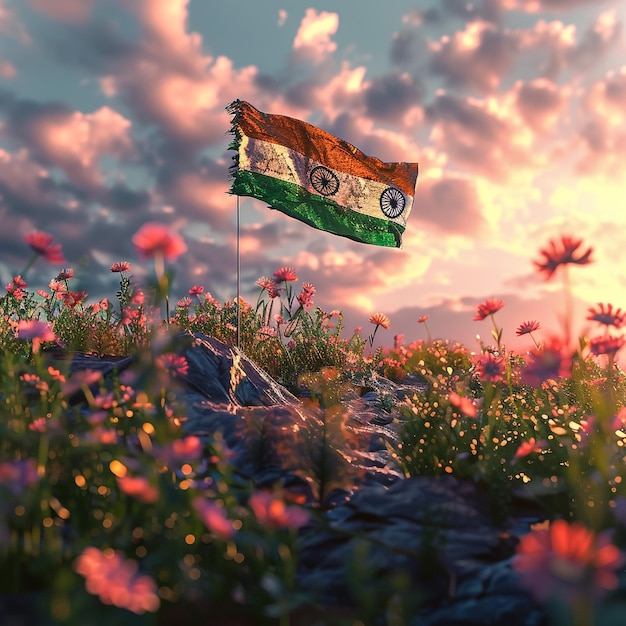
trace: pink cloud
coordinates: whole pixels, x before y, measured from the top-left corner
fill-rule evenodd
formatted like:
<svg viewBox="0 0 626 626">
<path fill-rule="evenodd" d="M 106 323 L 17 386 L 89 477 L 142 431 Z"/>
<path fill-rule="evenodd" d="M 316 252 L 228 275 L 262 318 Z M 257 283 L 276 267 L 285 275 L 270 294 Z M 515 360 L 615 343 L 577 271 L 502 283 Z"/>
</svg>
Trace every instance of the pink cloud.
<svg viewBox="0 0 626 626">
<path fill-rule="evenodd" d="M 336 51 L 337 45 L 331 38 L 337 31 L 339 23 L 339 17 L 337 13 L 322 11 L 318 13 L 315 8 L 308 8 L 301 22 L 293 43 L 293 48 L 297 58 L 306 58 L 318 64 L 322 62 Z"/>
<path fill-rule="evenodd" d="M 485 92 L 493 91 L 498 88 L 502 79 L 507 75 L 514 63 L 518 47 L 518 38 L 514 32 L 500 29 L 494 25 L 483 21 L 474 21 L 467 24 L 465 29 L 450 36 L 446 35 L 430 45 L 433 52 L 432 66 L 435 71 L 446 76 L 447 80 L 454 84 L 466 84 Z"/>
<path fill-rule="evenodd" d="M 580 147 L 582 154 L 578 167 L 585 174 L 600 174 L 614 180 L 624 176 L 626 169 L 626 68 L 622 68 L 619 72 L 611 72 L 603 79 L 592 85 L 582 102 L 582 106 L 585 122 L 580 133 Z"/>
<path fill-rule="evenodd" d="M 541 77 L 528 82 L 521 82 L 516 85 L 516 104 L 518 112 L 524 122 L 537 132 L 547 132 L 555 126 L 566 107 L 571 90 L 567 87 L 560 88 L 552 82 Z"/>
<path fill-rule="evenodd" d="M 83 113 L 79 111 L 43 114 L 31 120 L 28 131 L 31 140 L 41 155 L 50 163 L 63 169 L 72 182 L 89 187 L 96 187 L 102 185 L 102 174 L 100 168 L 100 159 L 105 156 L 113 156 L 122 157 L 130 154 L 134 148 L 130 136 L 131 122 L 119 113 L 106 105 L 91 113 Z"/>
<path fill-rule="evenodd" d="M 49 0 L 30 0 L 31 5 L 37 10 L 45 14 L 54 19 L 65 22 L 78 23 L 84 22 L 87 18 L 94 6 L 96 0 L 55 0 L 52 2 Z"/>
</svg>

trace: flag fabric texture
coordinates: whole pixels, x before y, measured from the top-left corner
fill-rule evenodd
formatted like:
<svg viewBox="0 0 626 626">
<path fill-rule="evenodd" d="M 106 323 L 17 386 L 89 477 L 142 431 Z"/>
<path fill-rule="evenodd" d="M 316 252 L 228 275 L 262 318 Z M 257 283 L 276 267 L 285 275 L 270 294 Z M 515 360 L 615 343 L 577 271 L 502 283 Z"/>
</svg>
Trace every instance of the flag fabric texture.
<svg viewBox="0 0 626 626">
<path fill-rule="evenodd" d="M 249 196 L 265 201 L 269 206 L 313 227 L 360 242 L 389 247 L 402 247 L 402 237 L 413 202 L 418 173 L 418 163 L 387 163 L 366 155 L 352 145 L 306 122 L 285 116 L 260 112 L 247 102 L 236 100 L 226 108 L 232 116 L 232 132 L 235 138 L 229 148 L 237 151 L 231 171 L 232 182 L 230 193 L 240 196 Z"/>
</svg>

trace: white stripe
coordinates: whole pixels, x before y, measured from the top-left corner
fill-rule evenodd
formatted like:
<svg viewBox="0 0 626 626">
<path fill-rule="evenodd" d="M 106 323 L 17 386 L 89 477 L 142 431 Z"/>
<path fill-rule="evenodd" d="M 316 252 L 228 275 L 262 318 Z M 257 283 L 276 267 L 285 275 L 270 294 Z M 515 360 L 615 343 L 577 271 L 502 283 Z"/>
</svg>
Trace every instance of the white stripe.
<svg viewBox="0 0 626 626">
<path fill-rule="evenodd" d="M 240 170 L 267 175 L 302 187 L 313 194 L 330 199 L 339 205 L 369 216 L 392 221 L 404 226 L 412 208 L 413 196 L 404 195 L 406 202 L 403 212 L 397 218 L 391 218 L 384 214 L 380 207 L 380 197 L 389 185 L 337 171 L 296 151 L 275 143 L 243 136 L 240 145 L 238 166 Z M 315 166 L 323 166 L 335 173 L 339 181 L 338 192 L 327 197 L 314 189 L 309 178 L 309 174 Z"/>
</svg>

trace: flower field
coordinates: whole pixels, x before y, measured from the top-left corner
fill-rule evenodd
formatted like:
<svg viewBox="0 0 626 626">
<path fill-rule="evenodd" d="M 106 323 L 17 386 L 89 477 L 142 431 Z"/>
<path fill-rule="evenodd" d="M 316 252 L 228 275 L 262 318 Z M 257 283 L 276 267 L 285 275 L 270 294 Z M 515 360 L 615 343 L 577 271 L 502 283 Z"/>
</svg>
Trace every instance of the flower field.
<svg viewBox="0 0 626 626">
<path fill-rule="evenodd" d="M 624 344 L 626 313 L 607 302 L 589 306 L 586 318 L 598 331 L 591 337 L 573 337 L 569 289 L 571 273 L 593 262 L 593 249 L 566 235 L 540 250 L 535 269 L 547 280 L 562 280 L 566 304 L 560 336 L 542 336 L 540 320 L 521 320 L 515 334 L 528 337 L 528 352 L 509 352 L 497 314 L 507 303 L 490 298 L 476 308 L 475 322 L 490 325 L 492 342 L 477 351 L 430 335 L 427 315 L 416 320 L 416 333 L 423 326 L 427 338 L 407 343 L 397 334 L 390 348 L 374 348 L 375 338 L 393 324 L 385 313 L 373 313 L 366 322 L 372 332 L 345 332 L 341 311 L 324 311 L 314 306 L 315 286 L 298 282 L 297 270 L 286 266 L 259 280 L 257 302 L 219 302 L 199 284 L 186 297 L 170 303 L 171 264 L 187 250 L 184 241 L 162 224 L 146 224 L 132 237 L 140 260 L 154 265 L 154 281 L 143 286 L 134 280 L 131 262 L 121 260 L 110 267 L 120 282 L 115 298 L 91 302 L 87 293 L 72 289 L 73 269 L 49 270 L 66 264 L 61 245 L 45 232 L 29 233 L 23 247 L 31 255 L 0 297 L 0 604 L 31 597 L 42 624 L 178 624 L 196 615 L 211 616 L 210 624 L 341 624 L 359 626 L 385 622 L 389 604 L 371 605 L 357 593 L 341 607 L 324 611 L 310 591 L 296 585 L 300 529 L 321 522 L 324 507 L 277 485 L 270 490 L 243 480 L 231 470 L 230 451 L 218 432 L 210 439 L 184 435 L 185 407 L 176 392 L 189 365 L 176 344 L 181 333 L 208 335 L 240 351 L 292 393 L 331 417 L 347 396 L 378 389 L 377 406 L 382 415 L 396 410 L 398 441 L 386 450 L 396 470 L 405 477 L 450 475 L 478 486 L 487 496 L 494 523 L 505 524 L 514 494 L 523 494 L 545 513 L 545 519 L 519 538 L 513 563 L 519 583 L 555 623 L 608 624 L 624 605 L 626 532 L 626 377 L 615 361 Z M 105 377 L 102 370 L 71 368 L 76 354 L 105 357 L 110 364 L 132 356 L 139 367 Z M 419 377 L 428 390 L 399 399 L 384 394 L 373 382 L 382 378 L 401 385 Z M 38 272 L 50 272 L 49 290 L 29 291 L 29 274 L 39 262 Z M 387 601 L 410 596 L 412 590 L 398 588 Z M 407 613 L 393 624 L 414 624 Z"/>
</svg>

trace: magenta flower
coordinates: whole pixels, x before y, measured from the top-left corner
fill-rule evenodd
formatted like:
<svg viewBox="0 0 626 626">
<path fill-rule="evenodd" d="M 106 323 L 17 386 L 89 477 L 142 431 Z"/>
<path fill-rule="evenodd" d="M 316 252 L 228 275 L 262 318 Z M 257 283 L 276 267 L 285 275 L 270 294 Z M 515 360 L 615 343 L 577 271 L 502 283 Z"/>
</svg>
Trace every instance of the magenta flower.
<svg viewBox="0 0 626 626">
<path fill-rule="evenodd" d="M 154 580 L 150 576 L 138 574 L 138 565 L 136 561 L 124 559 L 122 553 L 111 549 L 101 551 L 94 547 L 87 547 L 74 562 L 74 570 L 85 578 L 85 586 L 88 592 L 99 597 L 104 604 L 117 606 L 137 614 L 142 614 L 146 612 L 156 612 L 160 605 L 160 601 Z"/>
<path fill-rule="evenodd" d="M 250 496 L 249 504 L 260 524 L 270 528 L 299 528 L 307 523 L 310 517 L 308 511 L 299 507 L 286 505 L 283 499 L 266 492 L 256 492 Z"/>
<path fill-rule="evenodd" d="M 60 244 L 53 244 L 53 235 L 40 231 L 36 231 L 25 235 L 24 239 L 36 254 L 43 257 L 51 263 L 56 264 L 63 264 L 66 262 L 62 252 L 62 248 Z"/>
<path fill-rule="evenodd" d="M 186 251 L 187 247 L 182 237 L 168 226 L 164 224 L 155 222 L 148 222 L 139 229 L 131 239 L 139 255 L 144 258 L 150 258 L 161 257 L 167 260 L 174 260 Z"/>
</svg>

